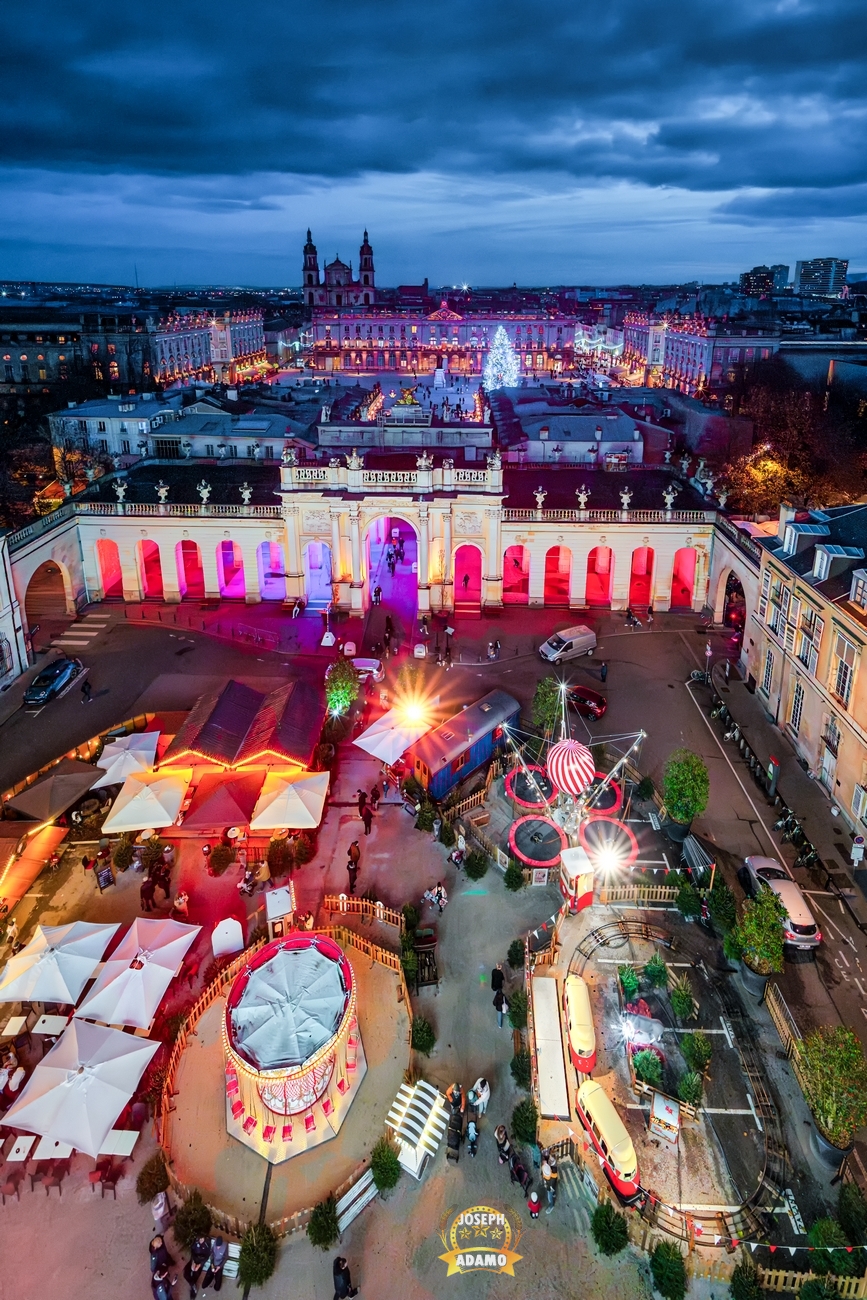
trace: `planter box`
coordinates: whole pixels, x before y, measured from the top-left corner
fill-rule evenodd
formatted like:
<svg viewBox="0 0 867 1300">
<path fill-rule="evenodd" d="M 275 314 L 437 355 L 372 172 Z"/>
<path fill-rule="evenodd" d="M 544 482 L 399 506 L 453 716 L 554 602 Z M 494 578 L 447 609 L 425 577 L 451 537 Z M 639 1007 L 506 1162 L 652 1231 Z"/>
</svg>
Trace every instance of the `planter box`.
<svg viewBox="0 0 867 1300">
<path fill-rule="evenodd" d="M 830 1168 L 839 1169 L 844 1159 L 854 1150 L 854 1144 L 841 1148 L 834 1145 L 826 1139 L 817 1126 L 814 1117 L 810 1137 L 811 1150 L 818 1157 L 822 1164 Z"/>
<path fill-rule="evenodd" d="M 766 987 L 770 976 L 760 974 L 752 970 L 745 962 L 740 961 L 740 974 L 743 985 L 747 992 L 760 1000 L 764 998 Z"/>
</svg>

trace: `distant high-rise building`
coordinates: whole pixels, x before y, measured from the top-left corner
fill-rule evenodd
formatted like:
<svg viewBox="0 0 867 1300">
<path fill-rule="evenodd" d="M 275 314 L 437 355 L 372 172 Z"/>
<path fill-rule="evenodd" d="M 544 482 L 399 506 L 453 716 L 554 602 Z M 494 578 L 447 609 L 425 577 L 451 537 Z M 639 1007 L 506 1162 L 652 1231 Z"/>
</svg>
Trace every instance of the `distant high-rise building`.
<svg viewBox="0 0 867 1300">
<path fill-rule="evenodd" d="M 775 277 L 774 270 L 765 265 L 759 265 L 741 274 L 739 280 L 740 291 L 750 296 L 758 296 L 772 292 L 775 286 Z"/>
<path fill-rule="evenodd" d="M 790 266 L 782 264 L 775 264 L 770 268 L 773 273 L 774 280 L 773 287 L 775 292 L 782 292 L 788 287 Z"/>
<path fill-rule="evenodd" d="M 828 258 L 819 258 L 810 260 L 798 261 L 795 268 L 794 289 L 795 293 L 831 296 L 839 294 L 845 285 L 848 268 L 848 259 Z"/>
</svg>

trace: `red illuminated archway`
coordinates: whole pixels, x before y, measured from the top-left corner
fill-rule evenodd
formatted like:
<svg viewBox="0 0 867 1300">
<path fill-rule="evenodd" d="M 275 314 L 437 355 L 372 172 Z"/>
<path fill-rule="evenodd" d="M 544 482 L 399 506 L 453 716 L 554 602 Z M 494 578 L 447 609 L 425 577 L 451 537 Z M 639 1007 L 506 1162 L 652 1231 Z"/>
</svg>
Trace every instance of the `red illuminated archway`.
<svg viewBox="0 0 867 1300">
<path fill-rule="evenodd" d="M 143 540 L 139 544 L 140 567 L 142 579 L 143 593 L 146 599 L 163 600 L 163 581 L 159 546 L 153 540 Z"/>
<path fill-rule="evenodd" d="M 590 551 L 587 561 L 586 602 L 587 606 L 610 606 L 613 579 L 614 561 L 611 548 L 606 546 L 597 546 Z"/>
<path fill-rule="evenodd" d="M 682 547 L 675 552 L 670 603 L 672 608 L 691 608 L 693 603 L 697 554 L 694 547 Z"/>
<path fill-rule="evenodd" d="M 544 602 L 546 606 L 564 606 L 568 607 L 572 557 L 571 550 L 564 546 L 554 546 L 547 551 L 545 561 Z"/>
<path fill-rule="evenodd" d="M 654 550 L 646 545 L 633 550 L 628 603 L 631 608 L 647 608 L 652 602 L 652 594 L 654 555 Z"/>
<path fill-rule="evenodd" d="M 524 545 L 512 545 L 505 550 L 503 565 L 503 604 L 527 604 L 529 600 L 530 552 Z"/>
<path fill-rule="evenodd" d="M 120 557 L 117 543 L 107 538 L 100 538 L 96 544 L 96 552 L 102 590 L 103 599 L 123 599 L 123 587 Z"/>
</svg>

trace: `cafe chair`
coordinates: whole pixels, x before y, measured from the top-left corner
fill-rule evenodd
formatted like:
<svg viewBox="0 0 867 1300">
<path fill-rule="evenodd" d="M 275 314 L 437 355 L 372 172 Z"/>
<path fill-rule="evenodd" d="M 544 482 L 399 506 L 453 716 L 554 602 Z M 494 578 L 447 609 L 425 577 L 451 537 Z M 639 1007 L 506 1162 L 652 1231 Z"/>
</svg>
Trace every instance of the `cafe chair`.
<svg viewBox="0 0 867 1300">
<path fill-rule="evenodd" d="M 29 1175 L 31 1182 L 31 1190 L 34 1190 L 37 1181 L 42 1181 L 46 1176 L 50 1174 L 55 1163 L 53 1159 L 43 1159 L 37 1161 L 34 1167 L 29 1171 Z"/>
<path fill-rule="evenodd" d="M 123 1176 L 124 1170 L 123 1162 L 115 1167 L 109 1169 L 101 1182 L 102 1196 L 104 1198 L 106 1188 L 112 1191 L 113 1196 L 116 1200 L 116 1190 L 117 1184 Z"/>
<path fill-rule="evenodd" d="M 20 1188 L 25 1176 L 25 1170 L 22 1168 L 9 1170 L 5 1177 L 5 1181 L 0 1184 L 0 1195 L 4 1206 L 7 1196 L 14 1195 L 20 1202 Z"/>
<path fill-rule="evenodd" d="M 94 1192 L 97 1185 L 101 1185 L 104 1178 L 111 1168 L 112 1162 L 110 1156 L 97 1161 L 95 1169 L 89 1172 L 88 1177 L 90 1183 Z"/>
</svg>

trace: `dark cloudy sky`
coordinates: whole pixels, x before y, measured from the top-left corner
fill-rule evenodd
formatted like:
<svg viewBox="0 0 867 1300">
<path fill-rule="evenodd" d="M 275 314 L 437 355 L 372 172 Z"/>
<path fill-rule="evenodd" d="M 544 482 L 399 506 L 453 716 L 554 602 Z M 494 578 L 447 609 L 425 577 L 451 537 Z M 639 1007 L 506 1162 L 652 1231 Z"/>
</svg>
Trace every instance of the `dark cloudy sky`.
<svg viewBox="0 0 867 1300">
<path fill-rule="evenodd" d="M 300 283 L 300 249 L 309 224 L 323 256 L 356 257 L 363 227 L 369 227 L 381 282 L 586 283 L 730 278 L 757 262 L 789 262 L 812 256 L 848 256 L 854 269 L 867 267 L 867 15 L 864 0 L 573 0 L 439 0 L 435 5 L 393 0 L 226 3 L 156 0 L 141 6 L 106 0 L 5 0 L 0 55 L 0 276 L 131 282 L 135 263 L 141 282 Z"/>
</svg>

